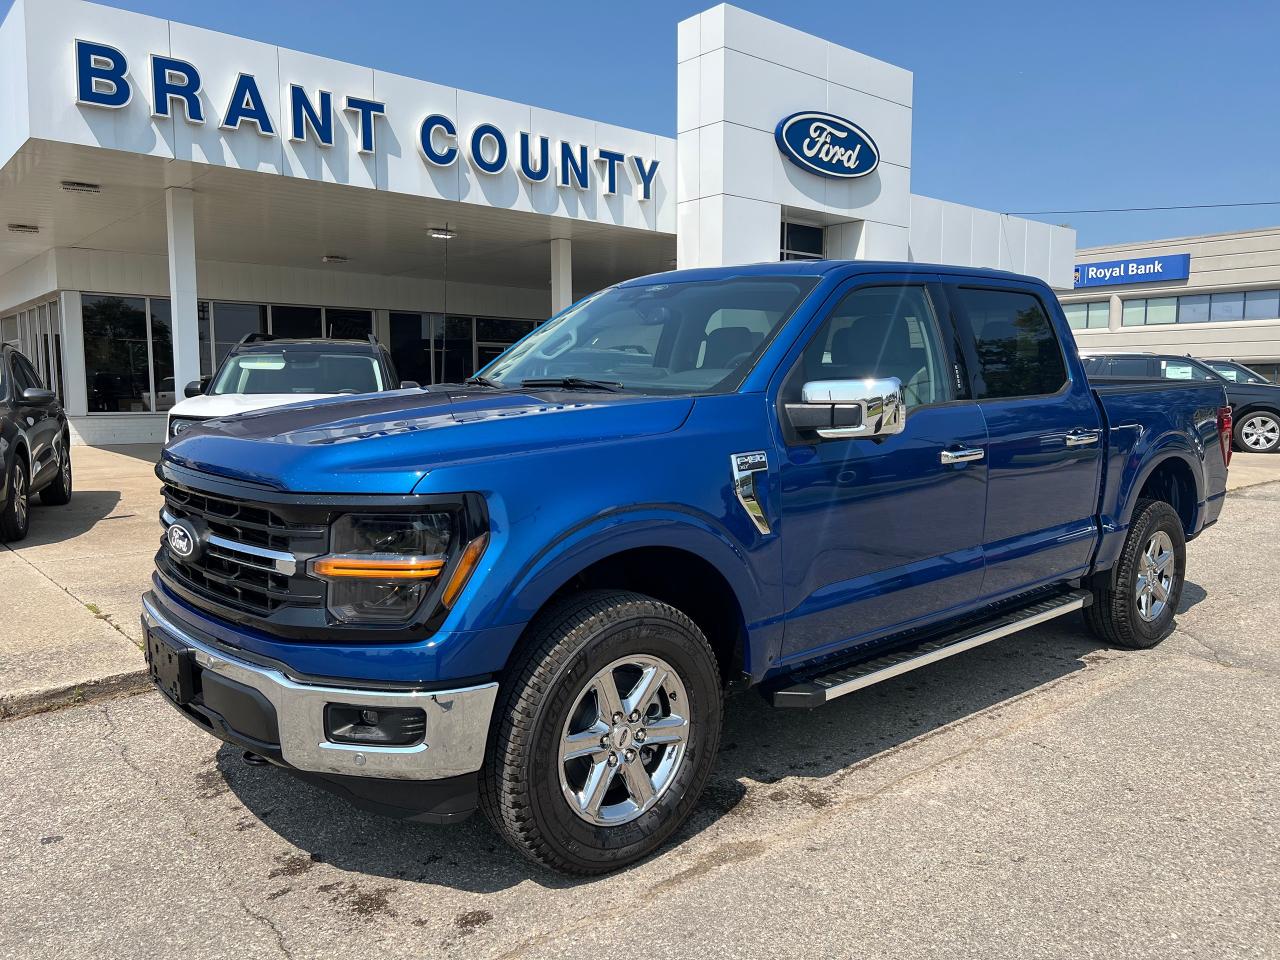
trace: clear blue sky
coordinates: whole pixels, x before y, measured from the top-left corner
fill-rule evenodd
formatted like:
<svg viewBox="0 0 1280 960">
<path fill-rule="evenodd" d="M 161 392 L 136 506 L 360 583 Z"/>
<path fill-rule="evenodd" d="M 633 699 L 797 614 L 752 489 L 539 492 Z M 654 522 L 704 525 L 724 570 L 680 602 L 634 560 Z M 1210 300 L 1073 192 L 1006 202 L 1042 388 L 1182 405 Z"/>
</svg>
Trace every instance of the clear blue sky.
<svg viewBox="0 0 1280 960">
<path fill-rule="evenodd" d="M 909 69 L 916 75 L 912 191 L 995 210 L 1022 211 L 1280 200 L 1280 4 L 1273 0 L 1231 0 L 1214 4 L 1184 0 L 1079 0 L 1075 3 L 914 0 L 737 0 L 740 6 Z M 560 6 L 505 0 L 465 3 L 418 0 L 108 0 L 112 5 L 532 104 L 674 136 L 676 22 L 713 4 L 710 0 L 652 0 L 646 4 L 602 2 Z M 1280 206 L 1254 208 L 1040 217 L 1076 226 L 1081 246 L 1280 224 Z M 583 11 L 580 26 L 565 15 L 570 8 Z"/>
</svg>

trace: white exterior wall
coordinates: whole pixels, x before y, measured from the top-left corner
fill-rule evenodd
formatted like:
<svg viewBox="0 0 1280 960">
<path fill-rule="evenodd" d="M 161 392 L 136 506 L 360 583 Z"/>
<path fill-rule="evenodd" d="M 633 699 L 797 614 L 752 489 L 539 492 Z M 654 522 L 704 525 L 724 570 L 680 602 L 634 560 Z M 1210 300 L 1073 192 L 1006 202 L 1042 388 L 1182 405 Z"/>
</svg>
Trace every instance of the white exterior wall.
<svg viewBox="0 0 1280 960">
<path fill-rule="evenodd" d="M 173 22 L 76 0 L 18 0 L 5 25 L 16 34 L 25 29 L 26 79 L 29 90 L 29 128 L 20 137 L 88 145 L 239 169 L 669 233 L 675 232 L 675 209 L 666 199 L 672 191 L 676 146 L 672 139 L 601 123 Z M 133 98 L 119 110 L 77 104 L 75 46 L 77 38 L 113 46 L 128 58 Z M 560 140 L 588 146 L 591 187 L 585 190 L 553 182 L 530 183 L 517 173 L 520 131 L 550 138 L 554 170 Z M 189 123 L 181 103 L 175 100 L 170 117 L 154 117 L 149 60 L 154 53 L 186 60 L 200 70 L 204 124 Z M 334 145 L 290 139 L 290 85 L 301 85 L 315 104 L 322 89 L 333 94 Z M 253 74 L 275 127 L 275 136 L 263 136 L 251 122 L 232 130 L 219 126 L 239 74 Z M 419 124 L 430 114 L 444 114 L 456 124 L 459 158 L 449 166 L 435 166 L 424 159 L 419 148 Z M 498 125 L 506 139 L 510 157 L 505 170 L 495 174 L 482 173 L 465 158 L 473 129 L 484 121 Z M 343 108 L 348 96 L 382 101 L 387 113 L 375 121 L 375 152 L 359 152 L 359 114 Z M 614 195 L 603 192 L 602 164 L 594 159 L 601 148 L 629 155 Z M 659 162 L 651 200 L 643 200 L 630 156 Z"/>
<path fill-rule="evenodd" d="M 1071 288 L 1075 257 L 1075 230 L 917 195 L 911 198 L 911 214 L 909 248 L 910 260 L 918 262 L 985 267 L 1032 275 L 1043 279 L 1056 289 L 1066 290 Z"/>
<path fill-rule="evenodd" d="M 780 225 L 785 207 L 789 216 L 809 214 L 822 224 L 856 220 L 878 225 L 864 233 L 858 257 L 906 260 L 909 221 L 912 78 L 910 72 L 731 6 L 721 5 L 678 24 L 677 181 L 677 258 L 679 268 L 778 260 Z M 859 179 L 833 180 L 804 171 L 785 159 L 773 140 L 778 121 L 796 111 L 822 109 L 851 119 L 872 133 L 882 157 L 876 171 Z"/>
<path fill-rule="evenodd" d="M 25 11 L 20 1 L 0 25 L 0 169 L 4 166 L 29 137 L 28 79 Z"/>
</svg>

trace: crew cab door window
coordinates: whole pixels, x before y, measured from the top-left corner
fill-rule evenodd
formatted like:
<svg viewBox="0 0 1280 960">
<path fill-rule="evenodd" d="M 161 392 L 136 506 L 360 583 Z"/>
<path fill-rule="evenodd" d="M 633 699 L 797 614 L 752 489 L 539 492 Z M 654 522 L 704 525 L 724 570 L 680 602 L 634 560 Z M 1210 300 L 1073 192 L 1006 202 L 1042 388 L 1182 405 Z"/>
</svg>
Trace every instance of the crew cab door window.
<svg viewBox="0 0 1280 960">
<path fill-rule="evenodd" d="M 957 287 L 953 292 L 968 319 L 977 368 L 972 371 L 974 394 L 978 399 L 1046 395 L 1058 392 L 1067 382 L 1067 373 L 1061 348 L 1045 309 L 1037 296 L 1020 291 Z"/>
<path fill-rule="evenodd" d="M 949 400 L 952 396 L 934 310 L 924 286 L 890 286 L 858 289 L 841 300 L 806 349 L 800 361 L 801 382 L 821 380 L 857 380 L 896 377 L 902 383 L 908 409 Z"/>
<path fill-rule="evenodd" d="M 988 435 L 977 403 L 955 401 L 944 345 L 950 338 L 946 315 L 939 316 L 928 288 L 916 281 L 870 285 L 859 277 L 846 294 L 837 293 L 828 312 L 797 356 L 782 385 L 779 412 L 786 435 L 785 404 L 799 400 L 804 382 L 897 377 L 905 387 L 908 409 L 902 432 L 878 438 L 789 438 L 778 458 L 785 607 L 784 656 L 857 645 L 926 621 L 973 600 L 980 593 L 987 468 L 985 462 L 943 463 L 947 449 L 983 449 Z"/>
</svg>

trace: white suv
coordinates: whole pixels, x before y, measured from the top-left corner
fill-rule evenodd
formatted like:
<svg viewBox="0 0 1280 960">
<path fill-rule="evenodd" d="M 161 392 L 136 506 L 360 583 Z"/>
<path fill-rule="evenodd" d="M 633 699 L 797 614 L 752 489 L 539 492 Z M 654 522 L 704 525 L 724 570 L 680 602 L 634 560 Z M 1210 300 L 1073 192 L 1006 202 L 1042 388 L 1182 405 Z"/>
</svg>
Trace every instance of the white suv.
<svg viewBox="0 0 1280 960">
<path fill-rule="evenodd" d="M 411 381 L 398 381 L 390 355 L 372 336 L 367 341 L 275 339 L 265 334 L 251 334 L 235 346 L 212 377 L 186 385 L 186 398 L 169 409 L 167 439 L 180 435 L 194 423 L 271 407 L 346 394 L 359 394 L 419 386 Z"/>
</svg>

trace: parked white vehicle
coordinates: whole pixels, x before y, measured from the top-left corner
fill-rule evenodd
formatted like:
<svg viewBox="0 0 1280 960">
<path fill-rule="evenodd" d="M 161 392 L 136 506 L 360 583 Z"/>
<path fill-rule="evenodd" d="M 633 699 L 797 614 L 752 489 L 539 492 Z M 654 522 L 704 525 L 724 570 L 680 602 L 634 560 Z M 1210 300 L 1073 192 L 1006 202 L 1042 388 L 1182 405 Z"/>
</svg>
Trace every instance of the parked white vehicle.
<svg viewBox="0 0 1280 960">
<path fill-rule="evenodd" d="M 193 424 L 213 419 L 287 404 L 342 395 L 351 395 L 418 386 L 411 381 L 399 382 L 389 352 L 374 340 L 283 340 L 256 333 L 239 342 L 212 377 L 186 385 L 186 398 L 170 408 L 166 435 L 169 440 L 183 433 Z"/>
</svg>

